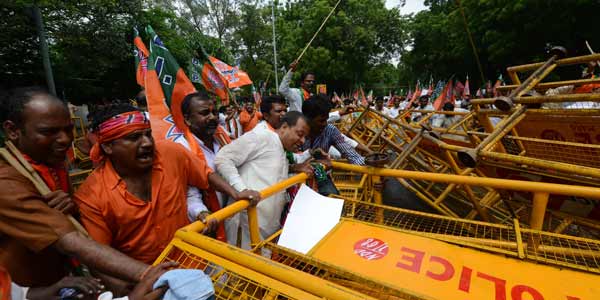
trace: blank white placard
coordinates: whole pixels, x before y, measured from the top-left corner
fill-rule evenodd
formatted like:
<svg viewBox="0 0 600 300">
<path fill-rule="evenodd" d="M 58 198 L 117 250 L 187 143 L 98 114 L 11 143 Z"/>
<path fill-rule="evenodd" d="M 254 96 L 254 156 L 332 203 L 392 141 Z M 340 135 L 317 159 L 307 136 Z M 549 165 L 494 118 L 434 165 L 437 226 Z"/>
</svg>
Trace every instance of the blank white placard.
<svg viewBox="0 0 600 300">
<path fill-rule="evenodd" d="M 278 245 L 306 254 L 338 223 L 342 212 L 344 200 L 326 197 L 319 194 L 303 184 L 299 190 L 295 198 L 287 218 L 281 235 L 278 242 Z"/>
</svg>

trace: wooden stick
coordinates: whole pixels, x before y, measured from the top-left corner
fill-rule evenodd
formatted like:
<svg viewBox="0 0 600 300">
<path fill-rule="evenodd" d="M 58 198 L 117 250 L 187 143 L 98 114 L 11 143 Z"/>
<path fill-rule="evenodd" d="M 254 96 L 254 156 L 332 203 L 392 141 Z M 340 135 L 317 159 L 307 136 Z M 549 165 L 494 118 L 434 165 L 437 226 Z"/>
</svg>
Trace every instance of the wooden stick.
<svg viewBox="0 0 600 300">
<path fill-rule="evenodd" d="M 302 57 L 305 53 L 308 48 L 312 43 L 320 31 L 321 31 L 325 24 L 336 9 L 339 4 L 341 1 L 342 0 L 338 0 L 338 1 L 325 19 L 306 46 L 305 47 L 299 56 L 295 61 L 296 63 L 299 62 Z"/>
<path fill-rule="evenodd" d="M 588 49 L 591 54 L 595 54 L 594 50 L 591 47 L 587 40 L 585 42 Z M 596 63 L 600 68 L 600 61 L 596 61 Z"/>
<path fill-rule="evenodd" d="M 48 187 L 39 175 L 27 161 L 16 147 L 10 141 L 6 141 L 6 145 L 8 149 L 4 148 L 0 148 L 0 155 L 13 167 L 20 173 L 32 182 L 38 191 L 41 195 L 45 195 L 51 192 Z M 89 238 L 89 235 L 86 229 L 71 215 L 66 215 L 69 220 L 77 230 L 85 236 Z"/>
<path fill-rule="evenodd" d="M 30 175 L 28 178 L 30 178 L 40 193 L 44 195 L 51 192 L 39 174 L 33 168 L 11 141 L 6 141 L 6 145 L 8 149 L 12 154 L 17 159 L 20 164 Z"/>
</svg>

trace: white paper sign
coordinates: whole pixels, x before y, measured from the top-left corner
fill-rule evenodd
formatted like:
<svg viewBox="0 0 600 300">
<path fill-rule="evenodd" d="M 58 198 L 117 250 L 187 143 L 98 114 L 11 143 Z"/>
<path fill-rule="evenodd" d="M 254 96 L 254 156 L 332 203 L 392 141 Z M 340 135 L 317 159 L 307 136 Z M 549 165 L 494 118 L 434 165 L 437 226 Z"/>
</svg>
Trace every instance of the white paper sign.
<svg viewBox="0 0 600 300">
<path fill-rule="evenodd" d="M 303 184 L 299 190 L 295 198 L 287 218 L 281 235 L 278 242 L 278 245 L 306 254 L 338 223 L 342 212 L 344 200 L 326 197 L 319 194 Z"/>
</svg>

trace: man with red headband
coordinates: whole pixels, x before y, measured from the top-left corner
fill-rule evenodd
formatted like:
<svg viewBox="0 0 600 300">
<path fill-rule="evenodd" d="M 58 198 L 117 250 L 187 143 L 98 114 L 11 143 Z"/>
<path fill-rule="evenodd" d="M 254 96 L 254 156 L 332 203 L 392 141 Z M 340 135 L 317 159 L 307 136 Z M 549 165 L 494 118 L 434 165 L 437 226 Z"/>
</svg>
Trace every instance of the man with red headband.
<svg viewBox="0 0 600 300">
<path fill-rule="evenodd" d="M 91 237 L 101 243 L 109 245 L 134 258 L 147 263 L 153 262 L 172 239 L 177 229 L 189 224 L 186 199 L 188 185 L 205 190 L 210 186 L 234 199 L 251 199 L 258 201 L 261 195 L 254 191 L 245 190 L 238 192 L 234 189 L 208 167 L 206 163 L 180 145 L 165 140 L 154 143 L 149 122 L 145 115 L 130 105 L 114 105 L 97 114 L 97 123 L 98 141 L 91 150 L 91 159 L 101 163 L 76 192 L 75 199 L 80 207 L 81 218 Z"/>
<path fill-rule="evenodd" d="M 93 270 L 133 283 L 148 278 L 153 271 L 148 265 L 132 259 L 113 249 L 87 238 L 76 230 L 64 214 L 77 211 L 75 204 L 68 195 L 69 189 L 65 167 L 66 153 L 73 140 L 73 125 L 66 104 L 43 89 L 33 87 L 14 89 L 4 97 L 0 97 L 1 104 L 0 121 L 5 138 L 11 141 L 33 166 L 46 184 L 53 192 L 41 195 L 30 180 L 12 165 L 0 158 L 0 266 L 9 273 L 12 281 L 20 286 L 31 288 L 26 296 L 29 300 L 37 298 L 32 295 L 36 288 L 54 286 L 68 275 L 70 258 L 75 258 Z M 0 271 L 0 290 L 11 284 L 6 273 L 2 279 Z M 54 289 L 49 295 L 38 299 L 58 299 L 58 289 Z M 134 297 L 130 294 L 130 299 L 154 299 L 156 298 Z M 78 287 L 70 283 L 61 287 Z"/>
</svg>

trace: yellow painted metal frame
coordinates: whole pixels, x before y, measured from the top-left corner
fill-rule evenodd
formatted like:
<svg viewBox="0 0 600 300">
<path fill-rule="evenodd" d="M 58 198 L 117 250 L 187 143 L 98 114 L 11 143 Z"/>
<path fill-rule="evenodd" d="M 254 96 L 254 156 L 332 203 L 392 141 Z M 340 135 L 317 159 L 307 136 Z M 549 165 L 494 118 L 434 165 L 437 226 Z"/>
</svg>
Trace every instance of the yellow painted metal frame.
<svg viewBox="0 0 600 300">
<path fill-rule="evenodd" d="M 201 258 L 212 264 L 210 268 L 222 268 L 232 276 L 242 276 L 244 284 L 250 281 L 259 283 L 272 289 L 259 297 L 238 298 L 227 296 L 216 299 L 273 299 L 273 295 L 284 295 L 288 299 L 310 299 L 314 297 L 332 299 L 426 299 L 398 287 L 393 287 L 322 262 L 316 261 L 275 245 L 271 242 L 278 234 L 271 237 L 266 241 L 261 241 L 258 232 L 258 221 L 255 215 L 248 214 L 250 228 L 254 231 L 252 241 L 256 246 L 255 251 L 270 250 L 289 258 L 295 256 L 292 260 L 274 257 L 270 259 L 223 243 L 199 234 L 206 225 L 198 221 L 179 230 L 174 239 L 154 264 L 170 260 L 178 261 L 185 267 L 191 267 L 190 262 Z M 387 207 L 377 204 L 353 201 L 346 201 L 342 217 L 364 222 L 392 230 L 410 233 L 487 251 L 596 273 L 600 273 L 600 242 L 592 240 L 522 228 L 516 218 L 512 226 L 467 220 Z M 600 188 L 511 180 L 399 170 L 382 169 L 333 162 L 334 169 L 376 176 L 398 177 L 407 180 L 421 180 L 454 184 L 534 192 L 541 207 L 548 194 L 569 195 L 596 198 L 600 198 Z M 251 209 L 247 200 L 241 200 L 210 215 L 209 219 L 223 220 L 245 209 Z M 266 198 L 292 185 L 304 182 L 308 176 L 304 174 L 299 174 L 260 192 Z M 361 293 L 363 290 L 374 296 L 384 290 L 386 297 L 380 296 L 371 297 Z M 534 222 L 539 222 L 543 215 L 532 215 Z M 223 276 L 212 278 L 217 286 Z M 311 273 L 311 265 L 323 272 Z M 362 289 L 360 285 L 368 285 L 370 289 Z M 395 293 L 403 297 L 390 297 Z M 337 274 L 332 277 L 324 274 Z M 174 257 L 173 252 L 180 253 Z M 325 279 L 317 278 L 325 275 Z"/>
</svg>

